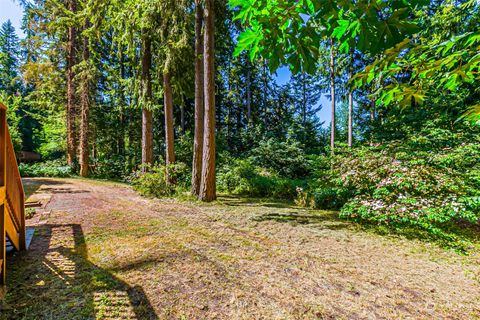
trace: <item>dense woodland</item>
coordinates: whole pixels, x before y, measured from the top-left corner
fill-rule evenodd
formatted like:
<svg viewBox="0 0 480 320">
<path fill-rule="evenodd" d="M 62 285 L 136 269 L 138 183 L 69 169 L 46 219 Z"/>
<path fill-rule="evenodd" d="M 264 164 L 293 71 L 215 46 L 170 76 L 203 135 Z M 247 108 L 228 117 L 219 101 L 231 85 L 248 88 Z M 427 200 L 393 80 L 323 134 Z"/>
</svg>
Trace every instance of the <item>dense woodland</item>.
<svg viewBox="0 0 480 320">
<path fill-rule="evenodd" d="M 257 197 L 271 197 L 294 201 L 300 206 L 339 210 L 342 217 L 396 229 L 417 229 L 449 246 L 463 247 L 480 216 L 480 138 L 477 119 L 480 112 L 480 5 L 478 1 L 415 1 L 229 0 L 139 0 L 22 0 L 24 40 L 18 38 L 10 22 L 3 23 L 0 34 L 0 100 L 9 107 L 9 123 L 16 150 L 40 153 L 42 162 L 20 164 L 23 176 L 80 176 L 127 181 L 145 196 L 170 196 L 188 193 L 205 201 L 215 200 L 217 192 Z M 276 73 L 281 66 L 293 72 L 290 81 L 282 85 Z M 332 124 L 318 116 L 321 107 L 331 110 Z M 323 95 L 332 103 L 328 106 L 319 104 Z"/>
</svg>

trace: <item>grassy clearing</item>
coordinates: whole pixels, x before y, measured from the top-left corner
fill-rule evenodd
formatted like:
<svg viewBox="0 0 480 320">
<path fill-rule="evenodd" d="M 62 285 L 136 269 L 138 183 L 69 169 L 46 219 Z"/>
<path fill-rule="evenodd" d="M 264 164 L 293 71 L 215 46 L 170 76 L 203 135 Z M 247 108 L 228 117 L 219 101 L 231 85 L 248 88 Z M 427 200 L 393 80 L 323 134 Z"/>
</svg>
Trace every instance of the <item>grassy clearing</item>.
<svg viewBox="0 0 480 320">
<path fill-rule="evenodd" d="M 429 318 L 448 317 L 473 318 L 480 315 L 478 300 L 480 296 L 480 258 L 477 250 L 466 256 L 442 249 L 436 245 L 396 236 L 383 236 L 336 217 L 336 212 L 303 209 L 284 203 L 227 197 L 221 197 L 215 204 L 201 204 L 189 201 L 143 199 L 127 188 L 81 180 L 57 180 L 56 184 L 44 180 L 37 190 L 37 195 L 45 190 L 53 194 L 48 209 L 52 210 L 38 227 L 31 251 L 13 258 L 9 266 L 9 292 L 1 307 L 0 319 L 219 319 L 301 319 L 373 317 L 400 318 Z M 29 179 L 26 185 L 37 183 Z"/>
</svg>

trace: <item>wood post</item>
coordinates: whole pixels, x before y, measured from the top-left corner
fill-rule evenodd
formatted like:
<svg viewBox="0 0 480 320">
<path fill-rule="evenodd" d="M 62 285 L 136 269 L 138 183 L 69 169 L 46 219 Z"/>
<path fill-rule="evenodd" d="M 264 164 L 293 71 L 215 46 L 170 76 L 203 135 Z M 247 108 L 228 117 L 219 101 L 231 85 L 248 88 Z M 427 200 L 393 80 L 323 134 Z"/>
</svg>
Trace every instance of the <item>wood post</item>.
<svg viewBox="0 0 480 320">
<path fill-rule="evenodd" d="M 4 286 L 6 285 L 6 212 L 4 203 L 5 197 L 2 198 L 0 205 L 0 258 L 1 262 L 0 273 L 0 287 L 2 291 Z M 0 110 L 0 187 L 5 187 L 6 185 L 6 142 L 7 125 L 6 118 L 6 109 L 2 108 Z"/>
<path fill-rule="evenodd" d="M 1 260 L 0 266 L 1 264 L 0 271 L 0 292 L 2 289 L 2 287 L 6 285 L 6 235 L 5 224 L 6 220 L 5 211 L 5 206 L 2 204 L 0 207 L 0 262 Z"/>
</svg>

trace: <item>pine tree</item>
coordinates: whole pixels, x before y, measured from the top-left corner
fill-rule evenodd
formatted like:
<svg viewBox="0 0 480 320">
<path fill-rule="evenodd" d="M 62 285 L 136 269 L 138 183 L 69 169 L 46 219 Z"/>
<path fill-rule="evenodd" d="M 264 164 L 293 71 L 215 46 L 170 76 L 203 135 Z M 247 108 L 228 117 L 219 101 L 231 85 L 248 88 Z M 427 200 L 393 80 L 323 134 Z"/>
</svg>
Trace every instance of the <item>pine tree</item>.
<svg viewBox="0 0 480 320">
<path fill-rule="evenodd" d="M 203 68 L 203 41 L 202 36 L 203 14 L 203 9 L 201 4 L 202 0 L 195 0 L 195 108 L 194 115 L 195 119 L 193 159 L 192 168 L 192 185 L 191 189 L 192 195 L 198 196 L 200 191 L 202 168 L 203 146 L 204 116 L 204 84 L 203 80 L 204 75 Z"/>
<path fill-rule="evenodd" d="M 205 114 L 204 141 L 203 150 L 203 161 L 201 185 L 199 198 L 204 201 L 212 201 L 216 199 L 216 170 L 215 119 L 215 79 L 214 56 L 214 0 L 205 0 L 204 17 L 204 82 Z"/>
<path fill-rule="evenodd" d="M 151 48 L 152 50 L 151 38 L 147 30 L 142 30 L 142 101 L 143 105 L 142 112 L 142 164 L 144 165 L 153 164 L 153 123 L 152 100 L 152 81 L 151 77 L 152 57 Z"/>
<path fill-rule="evenodd" d="M 76 54 L 77 48 L 76 35 L 77 31 L 75 26 L 72 23 L 68 28 L 66 52 L 66 76 L 67 96 L 66 98 L 67 102 L 66 115 L 67 137 L 67 165 L 72 166 L 75 160 L 77 147 L 76 128 L 76 108 L 75 103 L 76 99 L 74 77 L 75 79 L 74 67 L 76 63 Z M 68 4 L 68 8 L 71 14 L 75 16 L 77 9 L 77 5 L 76 0 L 69 0 Z"/>
<path fill-rule="evenodd" d="M 81 79 L 81 93 L 80 97 L 81 101 L 80 136 L 80 176 L 87 177 L 89 172 L 89 118 L 91 99 L 91 86 L 90 51 L 90 43 L 88 35 L 84 34 L 83 37 L 83 44 L 82 65 L 83 69 L 80 75 Z M 85 29 L 89 29 L 89 23 L 88 20 L 85 24 Z"/>
<path fill-rule="evenodd" d="M 11 95 L 15 95 L 21 86 L 21 83 L 18 76 L 19 72 L 20 54 L 19 47 L 20 49 L 19 39 L 10 20 L 5 21 L 0 28 L 0 89 Z"/>
</svg>

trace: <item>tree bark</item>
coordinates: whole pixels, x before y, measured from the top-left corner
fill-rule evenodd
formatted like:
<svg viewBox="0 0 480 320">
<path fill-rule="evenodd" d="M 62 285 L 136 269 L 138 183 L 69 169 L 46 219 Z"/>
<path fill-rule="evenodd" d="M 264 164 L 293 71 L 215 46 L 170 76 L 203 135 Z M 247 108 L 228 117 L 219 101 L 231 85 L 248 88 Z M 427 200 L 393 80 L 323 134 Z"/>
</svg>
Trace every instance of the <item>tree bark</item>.
<svg viewBox="0 0 480 320">
<path fill-rule="evenodd" d="M 247 114 L 247 127 L 249 127 L 252 121 L 252 113 L 251 106 L 252 102 L 251 85 L 251 67 L 249 62 L 247 62 L 247 70 L 246 89 L 246 94 Z"/>
<path fill-rule="evenodd" d="M 76 28 L 71 25 L 68 29 L 68 38 L 66 52 L 67 68 L 66 72 L 67 74 L 66 78 L 67 92 L 67 110 L 66 114 L 67 132 L 67 165 L 72 166 L 75 161 L 77 146 L 75 120 L 76 122 L 75 94 L 74 73 L 73 68 L 75 64 L 76 42 Z M 76 13 L 76 0 L 69 0 L 69 9 L 72 13 Z"/>
<path fill-rule="evenodd" d="M 353 145 L 353 89 L 349 88 L 348 97 L 348 145 L 351 149 Z M 349 76 L 350 81 L 353 77 L 353 51 L 351 51 L 350 55 Z"/>
<path fill-rule="evenodd" d="M 376 117 L 376 100 L 374 99 L 371 100 L 370 114 L 370 118 L 371 122 L 374 122 Z"/>
<path fill-rule="evenodd" d="M 205 122 L 204 139 L 203 156 L 202 177 L 199 198 L 203 201 L 212 201 L 216 199 L 216 168 L 215 123 L 215 83 L 214 54 L 214 0 L 205 0 L 204 17 L 205 24 L 204 33 L 204 81 L 205 113 Z"/>
<path fill-rule="evenodd" d="M 307 109 L 306 86 L 306 77 L 305 72 L 302 72 L 302 115 L 302 124 L 305 129 L 307 117 Z"/>
<path fill-rule="evenodd" d="M 180 106 L 180 122 L 181 134 L 184 135 L 186 131 L 185 114 L 185 103 L 183 100 Z"/>
<path fill-rule="evenodd" d="M 120 156 L 125 156 L 125 117 L 126 99 L 125 88 L 121 83 L 119 86 L 119 93 L 120 97 L 119 102 L 119 124 L 117 140 L 117 151 Z M 124 57 L 123 52 L 120 52 L 120 79 L 123 80 L 125 79 L 125 68 Z M 118 49 L 122 51 L 122 46 Z"/>
<path fill-rule="evenodd" d="M 199 196 L 200 190 L 202 169 L 204 122 L 204 88 L 203 55 L 203 42 L 202 35 L 203 13 L 201 2 L 201 0 L 195 0 L 195 122 L 194 143 L 192 172 L 192 182 L 191 191 L 192 195 Z"/>
<path fill-rule="evenodd" d="M 336 104 L 335 81 L 335 55 L 334 42 L 331 38 L 330 67 L 330 75 L 331 97 L 331 140 L 330 142 L 332 155 L 334 152 L 335 147 L 336 125 L 336 118 L 335 120 L 336 112 Z"/>
<path fill-rule="evenodd" d="M 81 94 L 81 115 L 80 138 L 80 176 L 84 177 L 88 177 L 89 167 L 89 147 L 88 143 L 89 137 L 89 120 L 90 98 L 90 80 L 87 74 L 83 80 Z M 88 36 L 83 36 L 83 61 L 87 63 L 90 58 L 89 41 Z M 88 28 L 88 21 L 86 24 L 86 28 Z M 86 73 L 90 72 L 89 70 L 85 71 Z"/>
<path fill-rule="evenodd" d="M 145 30 L 143 30 L 142 40 L 143 42 L 142 67 L 142 91 L 143 98 L 142 119 L 142 165 L 151 165 L 153 162 L 153 114 L 151 109 L 152 93 L 151 70 L 152 59 L 151 50 L 151 40 L 150 36 L 146 34 Z"/>
<path fill-rule="evenodd" d="M 171 168 L 170 166 L 175 164 L 174 143 L 174 136 L 173 113 L 173 100 L 172 89 L 170 81 L 170 75 L 167 71 L 164 74 L 164 107 L 165 121 L 166 155 L 167 175 L 167 179 L 168 183 L 172 184 L 176 183 L 175 182 L 172 177 Z"/>
</svg>

